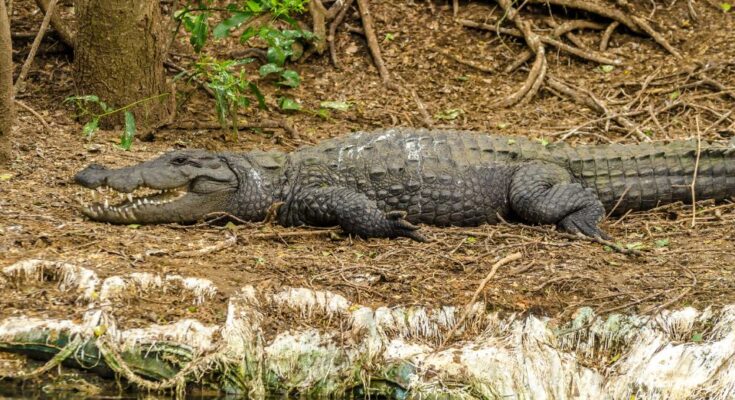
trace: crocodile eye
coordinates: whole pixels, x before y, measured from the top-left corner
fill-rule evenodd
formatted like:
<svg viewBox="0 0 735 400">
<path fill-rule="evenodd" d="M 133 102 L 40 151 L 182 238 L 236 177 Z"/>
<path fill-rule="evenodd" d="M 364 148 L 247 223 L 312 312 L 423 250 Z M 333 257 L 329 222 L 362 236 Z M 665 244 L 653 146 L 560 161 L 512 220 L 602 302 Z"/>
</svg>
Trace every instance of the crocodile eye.
<svg viewBox="0 0 735 400">
<path fill-rule="evenodd" d="M 187 162 L 187 158 L 183 156 L 178 156 L 173 159 L 172 159 L 171 163 L 175 165 L 182 165 L 186 163 Z"/>
</svg>

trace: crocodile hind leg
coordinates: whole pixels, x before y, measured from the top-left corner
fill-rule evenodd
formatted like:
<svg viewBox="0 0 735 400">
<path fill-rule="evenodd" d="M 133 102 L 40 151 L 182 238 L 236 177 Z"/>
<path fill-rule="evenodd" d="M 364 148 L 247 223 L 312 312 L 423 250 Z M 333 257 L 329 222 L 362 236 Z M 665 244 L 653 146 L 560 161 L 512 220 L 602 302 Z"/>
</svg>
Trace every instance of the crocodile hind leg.
<svg viewBox="0 0 735 400">
<path fill-rule="evenodd" d="M 572 181 L 572 177 L 569 171 L 558 165 L 544 162 L 535 162 L 521 166 L 513 175 L 510 188 L 510 203 L 512 210 L 524 220 L 531 223 L 550 224 L 555 224 L 566 231 L 574 234 L 581 233 L 589 237 L 609 238 L 597 225 L 605 216 L 604 208 L 593 189 L 585 189 L 581 184 Z"/>
</svg>

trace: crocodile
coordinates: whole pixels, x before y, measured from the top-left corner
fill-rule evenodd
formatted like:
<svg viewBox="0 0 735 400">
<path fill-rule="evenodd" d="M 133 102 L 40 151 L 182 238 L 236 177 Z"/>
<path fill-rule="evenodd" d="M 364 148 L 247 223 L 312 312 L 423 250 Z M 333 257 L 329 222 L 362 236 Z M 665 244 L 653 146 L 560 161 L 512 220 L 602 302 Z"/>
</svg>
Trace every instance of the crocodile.
<svg viewBox="0 0 735 400">
<path fill-rule="evenodd" d="M 396 128 L 369 132 L 355 132 L 289 153 L 257 150 L 241 153 L 177 150 L 131 167 L 111 169 L 94 163 L 76 174 L 74 180 L 88 189 L 107 187 L 123 195 L 123 201 L 112 205 L 108 201 L 82 205 L 82 213 L 92 220 L 121 224 L 192 223 L 218 212 L 248 221 L 263 221 L 268 215 L 283 226 L 340 226 L 345 232 L 362 237 L 404 237 L 425 241 L 418 224 L 441 226 L 475 226 L 513 220 L 534 224 L 554 224 L 566 232 L 600 238 L 610 238 L 598 225 L 606 216 L 647 209 L 668 203 L 710 199 L 723 201 L 735 197 L 735 139 L 724 143 L 686 141 L 574 146 L 546 143 L 525 137 L 491 135 L 468 131 Z"/>
</svg>

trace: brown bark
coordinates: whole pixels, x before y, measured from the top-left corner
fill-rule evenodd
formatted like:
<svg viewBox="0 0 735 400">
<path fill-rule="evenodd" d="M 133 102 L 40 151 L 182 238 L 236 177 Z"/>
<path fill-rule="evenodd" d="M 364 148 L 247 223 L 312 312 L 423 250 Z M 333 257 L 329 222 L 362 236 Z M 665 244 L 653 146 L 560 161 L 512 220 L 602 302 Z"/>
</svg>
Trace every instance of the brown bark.
<svg viewBox="0 0 735 400">
<path fill-rule="evenodd" d="M 11 158 L 10 151 L 10 135 L 11 135 L 15 117 L 13 99 L 13 84 L 12 77 L 13 73 L 12 54 L 12 48 L 9 19 L 4 1 L 0 0 L 0 165 L 8 165 Z"/>
<path fill-rule="evenodd" d="M 165 39 L 158 1 L 145 0 L 75 0 L 77 23 L 75 50 L 75 78 L 78 95 L 95 95 L 113 107 L 120 107 L 169 92 L 166 83 L 163 62 Z M 131 110 L 135 114 L 137 126 L 144 128 L 153 126 L 167 119 L 170 103 L 166 97 L 144 102 Z M 101 123 L 107 127 L 122 123 L 123 115 L 119 113 L 109 118 L 102 119 Z"/>
</svg>

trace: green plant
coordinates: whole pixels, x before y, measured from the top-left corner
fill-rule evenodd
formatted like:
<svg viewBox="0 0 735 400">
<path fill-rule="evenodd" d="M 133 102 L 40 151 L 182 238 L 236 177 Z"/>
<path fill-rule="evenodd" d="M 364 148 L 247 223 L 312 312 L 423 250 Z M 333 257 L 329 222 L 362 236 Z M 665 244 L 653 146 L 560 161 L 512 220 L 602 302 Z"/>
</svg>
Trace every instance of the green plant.
<svg viewBox="0 0 735 400">
<path fill-rule="evenodd" d="M 224 131 L 230 128 L 234 139 L 237 139 L 238 129 L 238 109 L 250 106 L 251 102 L 250 95 L 254 96 L 261 108 L 266 108 L 264 96 L 256 85 L 248 80 L 244 70 L 237 68 L 254 60 L 250 58 L 239 60 L 229 60 L 219 61 L 210 57 L 204 57 L 194 64 L 195 72 L 191 78 L 201 77 L 214 94 L 217 117 Z"/>
<path fill-rule="evenodd" d="M 315 36 L 310 32 L 301 30 L 292 16 L 304 12 L 308 0 L 248 0 L 243 2 L 233 3 L 224 8 L 213 8 L 210 1 L 194 1 L 175 13 L 175 18 L 190 34 L 190 42 L 197 53 L 201 52 L 211 35 L 216 39 L 224 39 L 240 29 L 239 39 L 242 44 L 255 38 L 267 45 L 266 60 L 258 69 L 260 78 L 272 80 L 278 87 L 286 89 L 298 87 L 302 79 L 297 72 L 285 67 L 287 60 L 299 57 L 302 51 L 301 42 L 313 40 Z M 267 109 L 265 100 L 256 82 L 249 80 L 242 68 L 244 64 L 252 63 L 256 60 L 251 58 L 240 60 L 217 60 L 203 55 L 194 65 L 194 72 L 191 77 L 201 78 L 214 94 L 218 119 L 223 129 L 231 129 L 233 136 L 237 138 L 237 114 L 240 109 L 249 107 L 253 95 L 257 100 L 260 108 Z M 295 101 L 281 94 L 276 101 L 280 108 L 286 111 L 300 110 L 300 105 Z M 226 16 L 223 20 L 210 29 L 210 17 L 215 14 Z"/>
<path fill-rule="evenodd" d="M 101 120 L 117 113 L 124 112 L 125 127 L 121 135 L 119 147 L 126 151 L 131 148 L 136 131 L 136 124 L 134 116 L 130 110 L 139 105 L 149 101 L 159 99 L 169 95 L 171 93 L 165 93 L 139 100 L 119 108 L 112 108 L 105 102 L 95 95 L 71 96 L 65 99 L 63 103 L 73 103 L 79 113 L 78 118 L 88 120 L 81 130 L 87 139 L 91 139 L 99 129 L 99 124 Z"/>
</svg>

